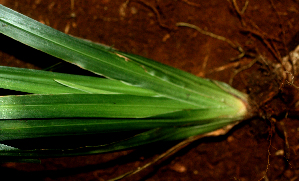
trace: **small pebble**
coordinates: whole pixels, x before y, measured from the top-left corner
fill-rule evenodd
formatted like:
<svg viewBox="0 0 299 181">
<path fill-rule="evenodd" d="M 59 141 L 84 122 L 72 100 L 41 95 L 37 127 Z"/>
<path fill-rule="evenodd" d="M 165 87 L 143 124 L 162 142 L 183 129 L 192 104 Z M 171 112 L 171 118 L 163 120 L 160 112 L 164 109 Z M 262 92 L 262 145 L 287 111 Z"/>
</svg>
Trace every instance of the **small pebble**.
<svg viewBox="0 0 299 181">
<path fill-rule="evenodd" d="M 178 163 L 175 163 L 175 164 L 171 166 L 171 170 L 181 173 L 187 172 L 185 171 L 187 170 L 186 167 Z"/>
</svg>

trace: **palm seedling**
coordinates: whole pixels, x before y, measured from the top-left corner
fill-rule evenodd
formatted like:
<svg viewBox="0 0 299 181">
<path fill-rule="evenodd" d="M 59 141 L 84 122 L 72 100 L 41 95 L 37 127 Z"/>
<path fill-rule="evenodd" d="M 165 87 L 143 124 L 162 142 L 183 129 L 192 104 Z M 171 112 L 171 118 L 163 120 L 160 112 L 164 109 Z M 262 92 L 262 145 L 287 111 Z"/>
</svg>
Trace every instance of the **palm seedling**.
<svg viewBox="0 0 299 181">
<path fill-rule="evenodd" d="M 0 66 L 0 88 L 20 91 L 24 93 L 20 95 L 9 95 L 0 97 L 0 155 L 1 161 L 27 161 L 38 158 L 95 154 L 126 149 L 160 141 L 182 140 L 197 135 L 206 134 L 226 126 L 232 125 L 253 115 L 247 95 L 222 82 L 200 78 L 191 74 L 139 56 L 122 52 L 106 46 L 70 36 L 56 30 L 27 17 L 1 5 L 0 10 L 0 32 L 20 42 L 71 63 L 91 72 L 94 76 L 73 75 L 46 71 Z"/>
</svg>

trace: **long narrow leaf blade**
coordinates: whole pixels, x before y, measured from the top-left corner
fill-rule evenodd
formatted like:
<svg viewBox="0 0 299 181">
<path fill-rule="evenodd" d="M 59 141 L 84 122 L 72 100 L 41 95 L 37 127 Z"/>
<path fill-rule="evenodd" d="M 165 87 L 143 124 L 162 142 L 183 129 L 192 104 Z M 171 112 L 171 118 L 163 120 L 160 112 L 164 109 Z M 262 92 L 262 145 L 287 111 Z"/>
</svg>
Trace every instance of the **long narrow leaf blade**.
<svg viewBox="0 0 299 181">
<path fill-rule="evenodd" d="M 138 119 L 122 118 L 109 118 L 111 119 L 103 118 L 65 118 L 33 119 L 11 120 L 0 121 L 0 141 L 18 139 L 57 136 L 78 135 L 108 133 L 115 133 L 127 131 L 136 131 L 153 129 L 158 128 L 184 127 L 187 126 L 203 125 L 212 123 L 217 125 L 220 116 L 224 113 L 231 113 L 229 117 L 222 117 L 221 120 L 226 120 L 226 124 L 240 119 L 242 115 L 236 115 L 233 109 L 228 109 L 218 110 L 218 112 L 213 112 L 208 109 L 200 109 L 196 110 L 185 110 L 149 118 Z"/>
<path fill-rule="evenodd" d="M 166 140 L 170 141 L 184 139 L 193 136 L 209 132 L 227 125 L 228 121 L 224 119 L 217 122 L 212 122 L 207 124 L 195 126 L 176 128 L 158 128 L 143 132 L 127 138 L 112 142 L 107 144 L 97 145 L 89 145 L 79 146 L 77 145 L 72 147 L 65 142 L 59 144 L 64 146 L 57 148 L 54 142 L 48 142 L 48 148 L 43 148 L 42 150 L 38 150 L 34 149 L 30 150 L 30 146 L 26 145 L 27 149 L 17 149 L 13 147 L 8 151 L 0 149 L 0 158 L 3 156 L 8 157 L 33 158 L 48 157 L 69 156 L 82 155 L 95 154 L 116 151 L 120 150 L 129 149 L 135 147 L 160 141 L 164 141 Z M 31 144 L 33 142 L 29 140 Z M 54 148 L 51 147 L 51 143 L 52 145 Z"/>
<path fill-rule="evenodd" d="M 0 66 L 0 87 L 2 88 L 25 92 L 29 93 L 42 94 L 49 94 L 72 93 L 104 93 L 127 94 L 133 95 L 152 96 L 158 95 L 152 91 L 137 87 L 127 85 L 115 80 L 101 78 L 88 76 L 73 75 L 60 73 L 50 72 L 38 70 L 19 68 Z"/>
<path fill-rule="evenodd" d="M 122 95 L 124 94 L 116 95 L 90 94 L 68 94 L 46 95 L 39 95 L 35 94 L 33 95 L 11 96 L 6 96 L 0 97 L 0 119 L 20 119 L 43 118 L 66 118 L 81 117 L 89 118 L 93 117 L 108 118 L 141 118 L 150 117 L 173 112 L 180 111 L 184 109 L 190 109 L 199 108 L 192 105 L 161 97 L 150 97 L 144 96 Z"/>
<path fill-rule="evenodd" d="M 82 43 L 83 41 L 65 34 L 29 18 L 3 6 L 0 6 L 0 21 L 2 24 L 0 32 L 30 46 L 67 61 L 98 74 L 114 79 L 120 80 L 132 85 L 152 90 L 159 94 L 196 105 L 201 105 L 206 104 L 210 106 L 214 105 L 219 107 L 224 106 L 233 106 L 234 101 L 230 101 L 233 97 L 233 96 L 221 90 L 210 83 L 208 79 L 199 81 L 210 85 L 215 89 L 207 89 L 203 84 L 200 89 L 193 90 L 190 86 L 174 75 L 177 71 L 179 75 L 187 75 L 186 73 L 182 73 L 178 70 L 171 70 L 172 74 L 168 74 L 157 68 L 157 66 L 150 65 L 144 61 L 131 61 L 129 57 L 117 54 L 115 52 L 97 48 L 86 43 Z"/>
</svg>

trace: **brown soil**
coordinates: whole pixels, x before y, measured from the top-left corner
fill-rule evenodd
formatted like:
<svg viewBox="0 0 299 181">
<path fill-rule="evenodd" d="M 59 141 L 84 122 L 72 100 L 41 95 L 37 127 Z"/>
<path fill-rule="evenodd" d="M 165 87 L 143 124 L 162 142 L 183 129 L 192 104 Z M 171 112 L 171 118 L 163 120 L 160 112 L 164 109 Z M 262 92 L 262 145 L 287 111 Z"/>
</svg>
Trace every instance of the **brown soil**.
<svg viewBox="0 0 299 181">
<path fill-rule="evenodd" d="M 125 0 L 13 0 L 0 0 L 0 3 L 63 32 L 109 45 L 121 50 L 144 56 L 164 63 L 197 75 L 213 79 L 229 82 L 236 69 L 246 69 L 234 77 L 232 86 L 251 95 L 257 104 L 259 114 L 262 118 L 251 119 L 240 124 L 225 136 L 197 141 L 182 150 L 164 162 L 125 180 L 238 180 L 242 181 L 261 180 L 299 180 L 299 129 L 298 112 L 291 107 L 298 101 L 298 92 L 294 87 L 289 85 L 273 67 L 279 65 L 281 57 L 285 55 L 299 43 L 299 38 L 294 38 L 299 29 L 299 0 L 286 0 L 282 1 L 274 0 L 263 1 L 257 0 L 248 0 L 248 5 L 244 14 L 239 14 L 231 1 L 223 1 L 217 0 L 205 1 L 195 4 L 196 0 L 149 0 L 131 0 L 127 5 Z M 143 165 L 172 145 L 157 145 L 140 149 L 90 156 L 42 159 L 40 164 L 10 163 L 2 164 L 0 169 L 2 178 L 37 180 L 107 180 Z M 50 56 L 34 51 L 1 35 L 0 56 L 0 65 L 33 68 L 43 68 L 53 64 Z M 191 28 L 174 26 L 178 22 L 185 22 L 193 24 L 205 30 L 225 37 L 242 47 L 247 52 L 247 56 L 240 59 L 235 64 L 229 61 L 238 56 L 239 52 L 227 43 L 202 34 Z M 264 57 L 251 66 L 247 66 L 258 54 Z M 245 5 L 245 0 L 239 0 L 237 4 L 240 10 Z M 296 74 L 293 79 L 295 85 L 299 85 Z M 284 142 L 286 134 L 289 146 Z"/>
</svg>

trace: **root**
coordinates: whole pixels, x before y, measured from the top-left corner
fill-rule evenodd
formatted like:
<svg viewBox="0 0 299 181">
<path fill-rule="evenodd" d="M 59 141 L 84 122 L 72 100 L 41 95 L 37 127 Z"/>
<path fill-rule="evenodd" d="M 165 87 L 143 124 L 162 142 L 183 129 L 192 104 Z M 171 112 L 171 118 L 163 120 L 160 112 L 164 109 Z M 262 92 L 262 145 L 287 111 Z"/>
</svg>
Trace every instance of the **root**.
<svg viewBox="0 0 299 181">
<path fill-rule="evenodd" d="M 245 5 L 241 12 L 236 2 L 236 0 L 231 0 L 233 7 L 238 16 L 239 17 L 243 27 L 244 27 L 243 31 L 251 34 L 257 37 L 264 43 L 267 48 L 279 63 L 281 63 L 282 62 L 280 53 L 279 52 L 276 47 L 273 43 L 272 41 L 283 42 L 282 40 L 273 36 L 271 36 L 261 30 L 257 25 L 257 24 L 250 19 L 244 17 L 244 14 L 245 10 L 243 11 L 244 7 L 246 9 L 248 5 L 248 3 L 245 3 Z M 276 9 L 272 1 L 271 0 L 271 4 L 273 8 L 276 12 L 277 13 Z M 283 29 L 282 32 L 284 32 Z"/>
<path fill-rule="evenodd" d="M 245 66 L 244 66 L 239 69 L 235 70 L 229 81 L 229 84 L 232 85 L 233 84 L 233 80 L 236 75 L 241 72 L 252 67 L 259 59 L 261 57 L 257 57 L 259 58 L 256 58 L 250 62 L 250 63 Z"/>
<path fill-rule="evenodd" d="M 174 29 L 168 26 L 162 22 L 160 13 L 159 12 L 156 7 L 155 7 L 151 4 L 146 1 L 140 0 L 135 0 L 135 2 L 137 2 L 149 8 L 153 11 L 156 16 L 159 26 L 163 28 L 169 30 L 171 30 Z"/>
<path fill-rule="evenodd" d="M 232 61 L 239 59 L 245 56 L 245 52 L 242 47 L 237 45 L 227 38 L 213 33 L 208 31 L 206 31 L 202 29 L 195 25 L 183 22 L 179 22 L 175 24 L 177 25 L 175 26 L 180 27 L 188 27 L 196 30 L 200 33 L 211 37 L 225 42 L 229 44 L 232 48 L 238 50 L 240 53 L 237 57 L 232 59 Z"/>
<path fill-rule="evenodd" d="M 201 7 L 199 4 L 191 2 L 187 0 L 183 0 L 181 1 L 191 6 L 197 7 Z"/>
</svg>

